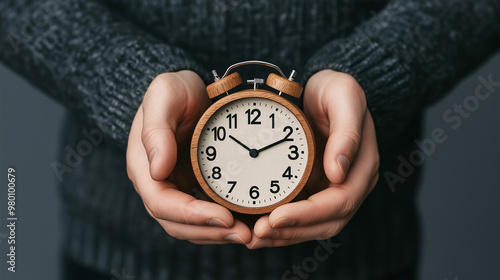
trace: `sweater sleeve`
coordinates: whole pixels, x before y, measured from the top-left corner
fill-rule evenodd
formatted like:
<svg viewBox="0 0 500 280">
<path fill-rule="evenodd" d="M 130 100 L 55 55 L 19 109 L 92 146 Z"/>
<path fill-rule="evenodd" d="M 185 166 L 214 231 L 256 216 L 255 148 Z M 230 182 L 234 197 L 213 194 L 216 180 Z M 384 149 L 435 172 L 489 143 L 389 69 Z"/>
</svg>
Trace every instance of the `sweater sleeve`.
<svg viewBox="0 0 500 280">
<path fill-rule="evenodd" d="M 122 148 L 126 147 L 130 126 L 150 82 L 160 73 L 184 70 L 192 70 L 198 73 L 207 73 L 180 49 L 165 44 L 99 3 L 88 0 L 58 0 L 44 1 L 22 0 L 0 0 L 0 60 L 19 73 L 36 86 L 63 104 L 76 115 L 78 119 L 101 130 L 107 138 L 111 138 Z"/>
<path fill-rule="evenodd" d="M 447 91 L 462 77 L 482 62 L 500 46 L 500 2 L 496 0 L 415 0 L 403 1 L 397 0 L 391 2 L 382 10 L 371 18 L 354 29 L 352 34 L 344 38 L 335 40 L 326 45 L 309 60 L 306 67 L 306 76 L 309 77 L 316 72 L 325 69 L 331 69 L 347 73 L 355 77 L 366 93 L 369 110 L 374 118 L 379 146 L 382 150 L 394 144 L 406 127 L 420 115 L 423 106 L 434 100 Z"/>
</svg>

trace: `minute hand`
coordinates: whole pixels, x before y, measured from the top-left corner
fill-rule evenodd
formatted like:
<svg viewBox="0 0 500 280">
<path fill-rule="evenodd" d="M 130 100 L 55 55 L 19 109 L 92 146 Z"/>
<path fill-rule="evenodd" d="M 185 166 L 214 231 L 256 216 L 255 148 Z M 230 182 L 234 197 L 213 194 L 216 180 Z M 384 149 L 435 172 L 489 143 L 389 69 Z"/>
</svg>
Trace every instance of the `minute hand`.
<svg viewBox="0 0 500 280">
<path fill-rule="evenodd" d="M 291 138 L 286 137 L 278 141 L 268 145 L 256 151 L 260 153 L 261 152 L 272 147 L 277 145 L 286 141 L 293 141 L 293 139 Z"/>
</svg>

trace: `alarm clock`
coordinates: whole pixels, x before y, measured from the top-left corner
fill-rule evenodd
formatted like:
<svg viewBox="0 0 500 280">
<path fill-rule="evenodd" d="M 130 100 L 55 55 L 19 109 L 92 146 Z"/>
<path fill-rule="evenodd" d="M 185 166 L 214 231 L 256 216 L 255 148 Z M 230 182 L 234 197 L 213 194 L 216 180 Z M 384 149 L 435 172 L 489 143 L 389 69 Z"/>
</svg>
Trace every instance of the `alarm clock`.
<svg viewBox="0 0 500 280">
<path fill-rule="evenodd" d="M 245 214 L 264 214 L 270 212 L 279 206 L 289 202 L 301 192 L 311 173 L 315 155 L 315 145 L 312 130 L 303 112 L 294 104 L 283 96 L 284 94 L 298 98 L 302 95 L 303 86 L 294 81 L 295 69 L 288 79 L 277 65 L 261 61 L 246 61 L 230 66 L 221 78 L 212 70 L 215 82 L 207 86 L 206 90 L 211 99 L 220 98 L 204 112 L 194 130 L 191 145 L 191 163 L 197 180 L 205 193 L 214 201 L 232 211 Z M 240 74 L 231 70 L 238 67 L 252 64 L 267 66 L 275 70 L 278 74 L 271 72 L 266 79 L 256 78 L 247 81 L 253 87 L 234 92 L 235 88 L 243 84 Z"/>
</svg>

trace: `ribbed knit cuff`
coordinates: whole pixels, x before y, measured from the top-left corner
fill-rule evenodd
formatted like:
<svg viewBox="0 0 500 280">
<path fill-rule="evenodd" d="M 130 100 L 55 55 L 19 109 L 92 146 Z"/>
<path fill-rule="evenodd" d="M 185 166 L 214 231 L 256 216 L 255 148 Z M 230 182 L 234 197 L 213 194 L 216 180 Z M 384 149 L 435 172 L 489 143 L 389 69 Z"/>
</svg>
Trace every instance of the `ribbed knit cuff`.
<svg viewBox="0 0 500 280">
<path fill-rule="evenodd" d="M 377 41 L 368 39 L 361 34 L 355 34 L 350 37 L 336 40 L 331 42 L 313 56 L 306 65 L 306 80 L 318 71 L 329 69 L 349 74 L 356 79 L 366 94 L 368 107 L 375 123 L 379 145 L 381 149 L 393 142 L 406 125 L 409 120 L 413 118 L 417 107 L 414 103 L 418 99 L 412 86 L 413 80 L 411 72 L 397 54 L 382 47 Z"/>
</svg>

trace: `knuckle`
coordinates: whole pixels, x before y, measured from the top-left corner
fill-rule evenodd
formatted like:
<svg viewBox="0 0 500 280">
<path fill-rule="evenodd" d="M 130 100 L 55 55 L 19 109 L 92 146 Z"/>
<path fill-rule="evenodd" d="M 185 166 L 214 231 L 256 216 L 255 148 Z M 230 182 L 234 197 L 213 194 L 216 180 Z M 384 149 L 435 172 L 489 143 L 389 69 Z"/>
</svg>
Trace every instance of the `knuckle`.
<svg viewBox="0 0 500 280">
<path fill-rule="evenodd" d="M 155 202 L 147 204 L 145 204 L 147 210 L 150 215 L 151 216 L 156 219 L 162 219 L 162 217 L 160 207 L 158 202 L 156 200 Z"/>
<path fill-rule="evenodd" d="M 350 88 L 354 88 L 359 87 L 359 85 L 356 79 L 351 75 L 346 73 L 342 73 L 341 78 L 342 84 Z"/>
<path fill-rule="evenodd" d="M 359 146 L 361 142 L 361 133 L 358 131 L 354 129 L 348 129 L 343 133 L 347 142 L 349 142 L 356 147 L 360 147 Z"/>
<path fill-rule="evenodd" d="M 345 217 L 356 211 L 357 207 L 357 205 L 350 199 L 344 198 L 340 207 L 339 214 L 340 217 Z"/>
<path fill-rule="evenodd" d="M 188 202 L 182 211 L 178 211 L 180 212 L 180 214 L 178 218 L 180 223 L 187 224 L 194 224 L 194 218 L 196 214 L 196 212 L 192 206 L 192 204 L 196 202 L 196 200 L 190 200 L 192 201 Z"/>
<path fill-rule="evenodd" d="M 317 236 L 316 240 L 325 240 L 335 236 L 339 234 L 343 227 L 342 226 L 340 223 L 333 223 L 333 224 L 329 226 L 326 230 L 322 232 Z"/>
<path fill-rule="evenodd" d="M 155 138 L 158 131 L 158 130 L 162 129 L 160 127 L 156 127 L 150 128 L 144 127 L 141 134 L 141 139 L 143 143 L 143 144 L 147 145 L 153 142 Z"/>
<path fill-rule="evenodd" d="M 180 86 L 184 87 L 184 83 L 181 81 L 176 73 L 164 73 L 157 76 L 151 83 L 148 88 L 144 98 L 147 101 L 156 102 L 160 98 L 164 98 L 165 96 L 169 96 L 179 94 L 182 92 Z"/>
<path fill-rule="evenodd" d="M 348 94 L 350 98 L 355 98 L 353 99 L 349 99 L 355 101 L 354 105 L 355 104 L 360 108 L 364 110 L 367 106 L 366 96 L 363 89 L 362 88 L 356 79 L 352 76 L 348 74 L 344 73 L 342 73 L 340 80 L 341 81 L 337 84 L 343 89 L 341 92 Z"/>
<path fill-rule="evenodd" d="M 224 236 L 219 232 L 215 232 L 212 230 L 203 230 L 205 231 L 201 231 L 201 239 L 206 240 L 224 240 Z"/>
<path fill-rule="evenodd" d="M 171 223 L 166 223 L 163 227 L 166 233 L 171 236 L 177 239 L 182 240 L 187 240 L 187 236 L 180 231 L 173 225 L 169 224 Z"/>
<path fill-rule="evenodd" d="M 291 240 L 301 240 L 305 238 L 304 233 L 297 229 L 292 229 L 294 230 L 290 230 L 286 235 L 284 233 L 282 237 L 283 238 Z"/>
</svg>

